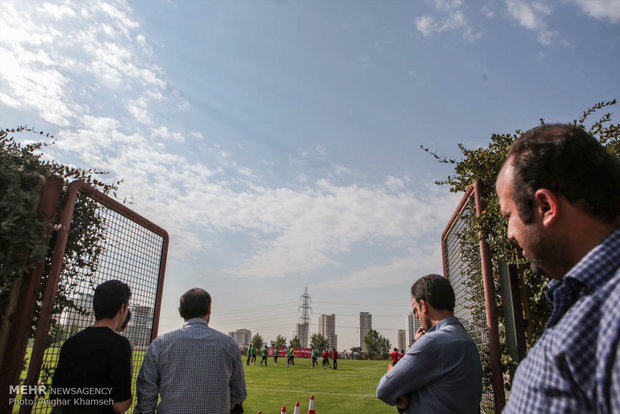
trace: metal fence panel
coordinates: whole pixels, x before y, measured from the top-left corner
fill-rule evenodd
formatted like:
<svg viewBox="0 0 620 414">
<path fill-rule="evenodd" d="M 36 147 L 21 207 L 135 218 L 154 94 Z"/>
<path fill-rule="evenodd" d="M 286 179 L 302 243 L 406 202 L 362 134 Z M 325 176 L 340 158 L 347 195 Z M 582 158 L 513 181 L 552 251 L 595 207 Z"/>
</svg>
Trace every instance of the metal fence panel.
<svg viewBox="0 0 620 414">
<path fill-rule="evenodd" d="M 60 287 L 74 303 L 61 309 L 56 304 L 52 312 L 55 322 L 45 335 L 37 335 L 30 360 L 36 362 L 35 353 L 41 353 L 40 372 L 35 365 L 29 368 L 26 384 L 37 384 L 51 386 L 52 376 L 58 361 L 61 346 L 68 337 L 93 324 L 92 300 L 95 286 L 105 281 L 115 279 L 121 280 L 130 286 L 132 295 L 130 301 L 131 320 L 122 334 L 128 338 L 132 346 L 134 369 L 133 373 L 132 392 L 134 396 L 136 379 L 145 349 L 156 336 L 157 331 L 168 245 L 168 236 L 165 231 L 114 200 L 81 183 L 77 183 L 74 189 L 77 193 L 76 201 L 87 200 L 94 207 L 95 215 L 102 225 L 101 250 L 93 272 L 81 267 L 77 272 L 77 277 L 66 278 L 68 266 L 77 266 L 79 261 L 87 261 L 92 257 L 69 258 L 65 257 L 63 269 L 58 280 Z M 50 407 L 44 404 L 36 404 L 32 407 L 23 406 L 21 412 L 45 413 L 50 411 Z M 78 232 L 85 230 L 70 226 L 71 237 L 89 237 Z M 46 338 L 44 346 L 40 343 L 42 338 Z"/>
<path fill-rule="evenodd" d="M 472 231 L 470 224 L 477 213 L 474 186 L 470 186 L 447 226 L 442 237 L 442 244 L 444 275 L 450 280 L 455 293 L 456 304 L 454 314 L 462 323 L 478 347 L 483 368 L 483 391 L 481 405 L 481 413 L 488 413 L 500 412 L 503 407 L 503 382 L 499 359 L 497 338 L 490 338 L 489 332 L 497 332 L 497 319 L 496 315 L 485 302 L 485 289 L 483 277 L 483 265 L 482 246 L 469 246 L 463 242 L 463 236 Z M 490 318 L 495 325 L 493 330 L 488 323 Z M 492 318 L 486 316 L 490 311 Z M 491 306 L 495 306 L 494 301 Z"/>
</svg>

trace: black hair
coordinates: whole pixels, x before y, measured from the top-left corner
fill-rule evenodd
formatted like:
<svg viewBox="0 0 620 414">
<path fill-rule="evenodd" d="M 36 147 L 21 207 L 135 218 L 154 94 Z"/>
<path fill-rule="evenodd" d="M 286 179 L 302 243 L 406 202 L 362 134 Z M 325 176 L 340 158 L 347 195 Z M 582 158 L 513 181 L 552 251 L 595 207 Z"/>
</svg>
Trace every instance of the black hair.
<svg viewBox="0 0 620 414">
<path fill-rule="evenodd" d="M 437 310 L 447 310 L 453 313 L 455 304 L 455 295 L 452 287 L 448 279 L 440 275 L 434 274 L 428 274 L 430 275 L 423 276 L 412 285 L 411 290 L 412 297 L 419 303 L 421 299 Z"/>
<path fill-rule="evenodd" d="M 122 331 L 123 330 L 127 327 L 129 322 L 130 322 L 131 318 L 131 312 L 132 311 L 128 310 L 127 315 L 121 326 L 120 330 Z"/>
<path fill-rule="evenodd" d="M 95 319 L 98 321 L 102 319 L 113 319 L 123 305 L 127 305 L 131 296 L 131 292 L 128 285 L 118 280 L 109 280 L 98 285 L 95 290 L 93 298 L 93 308 L 95 315 Z"/>
<path fill-rule="evenodd" d="M 194 318 L 200 318 L 205 316 L 208 314 L 211 301 L 211 296 L 206 290 L 198 288 L 194 288 L 187 291 L 180 299 L 180 315 L 186 320 Z"/>
<path fill-rule="evenodd" d="M 508 157 L 514 169 L 514 198 L 521 220 L 525 223 L 530 223 L 533 219 L 534 194 L 539 189 L 544 188 L 556 192 L 586 213 L 607 223 L 615 221 L 620 215 L 620 162 L 613 156 L 593 137 L 580 127 L 562 124 L 550 124 L 533 128 L 525 133 L 512 144 Z"/>
</svg>

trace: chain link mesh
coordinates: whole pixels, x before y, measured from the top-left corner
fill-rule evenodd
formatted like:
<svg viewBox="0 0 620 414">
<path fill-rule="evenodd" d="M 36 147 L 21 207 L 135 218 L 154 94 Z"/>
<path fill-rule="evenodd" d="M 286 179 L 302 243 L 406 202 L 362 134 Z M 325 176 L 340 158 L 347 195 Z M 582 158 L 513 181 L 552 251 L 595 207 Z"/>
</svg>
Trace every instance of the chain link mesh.
<svg viewBox="0 0 620 414">
<path fill-rule="evenodd" d="M 482 280 L 480 250 L 478 246 L 468 246 L 463 241 L 463 235 L 470 231 L 468 219 L 476 215 L 473 191 L 468 199 L 462 212 L 456 219 L 451 228 L 444 238 L 444 259 L 446 271 L 446 275 L 454 289 L 456 302 L 454 314 L 461 322 L 478 347 L 483 370 L 483 389 L 480 409 L 482 413 L 495 413 L 494 393 L 492 383 L 492 373 L 490 368 L 489 345 Z"/>
<path fill-rule="evenodd" d="M 65 269 L 74 265 L 77 269 L 77 276 L 68 277 L 66 269 L 61 276 L 60 283 L 73 302 L 61 309 L 53 309 L 57 313 L 49 334 L 49 346 L 44 355 L 39 382 L 50 387 L 54 370 L 57 364 L 61 346 L 70 336 L 95 323 L 92 304 L 94 289 L 97 285 L 105 281 L 115 279 L 120 280 L 128 284 L 131 290 L 130 306 L 131 318 L 122 334 L 128 338 L 132 346 L 134 367 L 132 381 L 132 395 L 135 395 L 135 387 L 138 371 L 144 352 L 150 343 L 155 324 L 154 313 L 157 300 L 161 261 L 163 253 L 164 237 L 152 231 L 93 199 L 88 199 L 87 203 L 94 203 L 95 213 L 101 224 L 99 239 L 100 252 L 93 251 L 88 257 L 65 257 Z M 35 404 L 32 411 L 36 413 L 50 413 L 51 408 L 43 404 Z M 89 261 L 97 254 L 96 266 L 93 270 L 80 265 Z M 76 234 L 84 230 L 71 227 L 72 237 L 86 237 L 93 236 L 84 233 Z M 80 193 L 79 197 L 83 200 L 86 196 Z"/>
</svg>

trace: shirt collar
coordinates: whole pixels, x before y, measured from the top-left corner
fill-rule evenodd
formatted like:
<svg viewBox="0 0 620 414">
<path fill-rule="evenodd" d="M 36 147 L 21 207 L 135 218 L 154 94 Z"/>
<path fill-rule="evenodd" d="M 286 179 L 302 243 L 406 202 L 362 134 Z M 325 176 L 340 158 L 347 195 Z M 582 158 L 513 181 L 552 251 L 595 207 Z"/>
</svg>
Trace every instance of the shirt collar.
<svg viewBox="0 0 620 414">
<path fill-rule="evenodd" d="M 574 266 L 564 277 L 562 281 L 552 280 L 547 285 L 550 291 L 549 296 L 553 299 L 553 293 L 560 285 L 573 283 L 576 281 L 582 284 L 591 292 L 595 291 L 609 280 L 620 265 L 620 226 L 618 226 Z"/>
<path fill-rule="evenodd" d="M 611 278 L 620 265 L 620 226 L 614 230 L 589 252 L 560 280 L 551 280 L 547 285 L 548 289 L 546 295 L 547 299 L 553 304 L 553 311 L 547 326 L 552 326 L 560 320 L 569 307 L 577 301 L 581 295 L 596 291 Z"/>
<path fill-rule="evenodd" d="M 448 325 L 456 324 L 460 323 L 456 317 L 452 316 L 453 317 L 448 317 L 443 319 L 436 324 L 427 331 L 427 332 L 431 332 L 435 330 L 439 330 Z"/>
<path fill-rule="evenodd" d="M 207 322 L 204 319 L 200 318 L 193 318 L 184 322 L 183 327 L 185 327 L 191 325 L 198 325 L 203 324 L 206 326 L 208 326 Z"/>
<path fill-rule="evenodd" d="M 565 275 L 564 279 L 573 278 L 581 282 L 591 291 L 595 291 L 607 282 L 611 278 L 615 271 L 620 265 L 620 226 L 618 226 L 584 257 Z"/>
</svg>

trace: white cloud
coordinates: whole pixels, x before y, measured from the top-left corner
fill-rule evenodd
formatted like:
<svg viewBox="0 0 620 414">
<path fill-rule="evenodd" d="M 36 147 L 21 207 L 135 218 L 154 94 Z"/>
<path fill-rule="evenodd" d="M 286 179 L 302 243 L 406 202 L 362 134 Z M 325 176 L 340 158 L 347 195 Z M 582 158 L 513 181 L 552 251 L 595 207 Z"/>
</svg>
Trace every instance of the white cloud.
<svg viewBox="0 0 620 414">
<path fill-rule="evenodd" d="M 254 226 L 256 230 L 273 234 L 273 239 L 263 242 L 249 260 L 233 272 L 246 275 L 269 277 L 308 272 L 330 264 L 335 265 L 339 254 L 347 252 L 359 243 L 365 243 L 371 240 L 396 246 L 408 246 L 417 238 L 428 237 L 428 233 L 439 233 L 449 218 L 456 201 L 455 196 L 432 189 L 423 194 L 416 194 L 403 190 L 395 194 L 387 187 L 337 186 L 323 179 L 314 187 L 299 191 L 288 189 L 260 189 L 257 193 L 244 195 L 248 197 L 246 208 L 232 207 L 228 215 L 239 212 L 234 222 Z M 437 208 L 427 208 L 431 205 Z"/>
<path fill-rule="evenodd" d="M 441 258 L 438 249 L 434 248 L 427 251 L 419 246 L 412 248 L 407 256 L 394 259 L 392 262 L 370 266 L 358 271 L 352 272 L 345 277 L 332 280 L 318 284 L 315 289 L 330 289 L 347 290 L 363 288 L 375 288 L 393 285 L 397 286 L 401 286 L 413 283 L 418 278 L 426 274 L 435 273 L 444 273 L 436 267 L 441 262 Z"/>
<path fill-rule="evenodd" d="M 61 19 L 65 16 L 73 17 L 77 15 L 74 10 L 69 7 L 65 5 L 56 5 L 46 2 L 41 5 L 38 10 L 43 12 L 52 16 L 57 20 Z"/>
<path fill-rule="evenodd" d="M 131 100 L 127 101 L 125 105 L 126 109 L 133 115 L 136 120 L 144 124 L 151 124 L 151 116 L 147 108 L 148 107 L 146 99 L 140 98 L 142 99 Z"/>
<path fill-rule="evenodd" d="M 168 130 L 167 126 L 160 126 L 160 127 L 152 129 L 152 133 L 151 136 L 155 138 L 163 138 L 161 139 L 177 142 L 184 142 L 185 140 L 183 134 L 179 132 L 172 132 Z"/>
<path fill-rule="evenodd" d="M 546 25 L 542 17 L 550 14 L 551 10 L 548 6 L 538 2 L 532 2 L 521 0 L 507 0 L 506 3 L 509 14 L 523 27 L 532 30 L 541 30 L 546 28 Z"/>
<path fill-rule="evenodd" d="M 488 5 L 484 5 L 481 10 L 482 10 L 482 12 L 487 18 L 491 18 L 495 17 L 495 11 Z"/>
<path fill-rule="evenodd" d="M 574 0 L 575 3 L 585 12 L 590 16 L 602 20 L 607 20 L 612 23 L 616 23 L 620 22 L 620 1 L 616 0 Z"/>
<path fill-rule="evenodd" d="M 393 190 L 399 190 L 404 188 L 405 184 L 405 183 L 403 179 L 391 176 L 388 176 L 385 182 L 385 185 L 388 189 Z"/>
<path fill-rule="evenodd" d="M 433 0 L 435 7 L 439 9 L 450 10 L 458 8 L 462 6 L 463 4 L 463 0 Z"/>
<path fill-rule="evenodd" d="M 119 104 L 125 107 L 138 121 L 149 123 L 148 100 L 156 98 L 167 85 L 158 75 L 158 68 L 141 60 L 142 42 L 140 37 L 129 38 L 129 33 L 140 26 L 128 16 L 129 9 L 123 1 L 112 5 L 97 1 L 58 4 L 23 1 L 5 1 L 0 4 L 0 19 L 14 24 L 4 25 L 0 33 L 0 81 L 6 85 L 0 98 L 4 104 L 26 110 L 32 110 L 48 122 L 63 127 L 82 124 L 81 118 L 89 113 L 93 92 L 98 91 L 103 95 L 111 90 L 131 90 L 141 86 L 149 88 L 140 99 L 121 98 Z M 76 79 L 80 79 L 87 87 L 79 86 Z"/>
<path fill-rule="evenodd" d="M 439 31 L 439 26 L 433 17 L 429 16 L 422 16 L 417 18 L 415 22 L 416 26 L 416 29 L 421 32 L 424 36 L 428 36 L 438 31 Z"/>
<path fill-rule="evenodd" d="M 551 6 L 545 2 L 538 1 L 518 0 L 506 0 L 507 11 L 512 18 L 517 21 L 519 25 L 526 29 L 534 31 L 538 33 L 537 39 L 542 44 L 547 45 L 551 44 L 553 39 L 557 34 L 553 31 L 549 30 L 545 21 L 545 17 L 550 15 L 553 12 Z"/>
<path fill-rule="evenodd" d="M 465 39 L 470 41 L 474 41 L 480 38 L 481 34 L 472 28 L 462 9 L 463 3 L 461 0 L 434 0 L 434 4 L 436 8 L 442 15 L 436 18 L 428 15 L 418 17 L 415 21 L 416 28 L 423 36 L 428 37 L 434 34 L 449 31 L 460 31 Z"/>
</svg>

